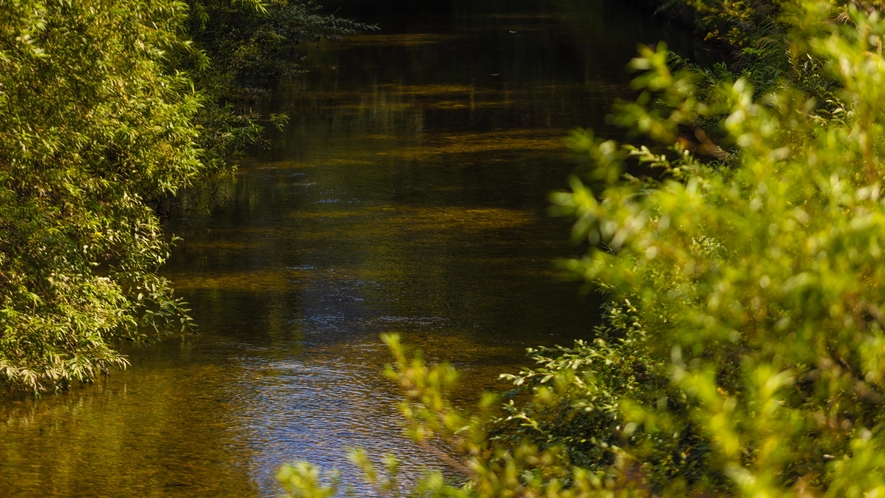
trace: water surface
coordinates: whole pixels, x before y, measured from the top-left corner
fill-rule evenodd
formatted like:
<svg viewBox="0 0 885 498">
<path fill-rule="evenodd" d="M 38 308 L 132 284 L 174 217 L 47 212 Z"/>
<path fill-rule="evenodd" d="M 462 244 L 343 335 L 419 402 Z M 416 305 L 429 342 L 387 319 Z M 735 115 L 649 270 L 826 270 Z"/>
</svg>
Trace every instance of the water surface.
<svg viewBox="0 0 885 498">
<path fill-rule="evenodd" d="M 252 154 L 223 192 L 229 202 L 211 214 L 187 213 L 171 221 L 168 228 L 182 238 L 164 272 L 192 305 L 199 335 L 169 338 L 153 346 L 127 348 L 134 367 L 91 385 L 39 400 L 13 400 L 0 403 L 0 496 L 274 496 L 278 491 L 272 473 L 279 464 L 296 459 L 351 470 L 343 454 L 345 447 L 364 445 L 379 453 L 394 452 L 406 459 L 410 477 L 438 460 L 399 435 L 395 389 L 378 373 L 389 359 L 378 334 L 397 331 L 431 361 L 450 361 L 464 371 L 459 403 L 470 404 L 482 389 L 497 387 L 497 375 L 526 365 L 525 347 L 590 337 L 598 315 L 599 297 L 580 294 L 578 284 L 558 280 L 551 260 L 580 252 L 568 243 L 568 222 L 547 217 L 547 192 L 563 187 L 573 165 L 561 142 L 570 128 L 587 125 L 607 133 L 604 117 L 615 97 L 629 95 L 623 68 L 639 43 L 652 43 L 667 35 L 655 23 L 614 1 L 442 2 L 433 10 L 378 8 L 366 1 L 353 8 L 368 21 L 389 22 L 385 30 L 310 49 L 313 71 L 248 104 L 263 112 L 285 112 L 292 118 L 288 128 L 268 134 L 269 146 Z"/>
</svg>

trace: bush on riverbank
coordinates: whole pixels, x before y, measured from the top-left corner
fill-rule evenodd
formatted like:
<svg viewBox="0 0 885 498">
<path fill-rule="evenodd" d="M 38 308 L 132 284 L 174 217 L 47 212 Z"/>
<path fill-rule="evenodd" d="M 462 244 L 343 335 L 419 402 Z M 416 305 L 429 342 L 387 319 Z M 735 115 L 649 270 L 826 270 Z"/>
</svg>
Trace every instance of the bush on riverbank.
<svg viewBox="0 0 885 498">
<path fill-rule="evenodd" d="M 671 147 L 660 152 L 599 139 L 589 132 L 575 132 L 571 147 L 588 159 L 581 178 L 570 178 L 571 191 L 553 195 L 556 212 L 575 217 L 573 238 L 590 242 L 586 257 L 563 263 L 572 273 L 610 293 L 609 321 L 595 341 L 556 350 L 536 351 L 536 367 L 511 378 L 524 393 L 498 411 L 496 398 L 487 395 L 476 412 L 457 411 L 446 399 L 456 375 L 448 366 L 430 368 L 405 354 L 395 339 L 388 336 L 396 361 L 389 373 L 404 390 L 403 414 L 416 441 L 450 450 L 452 469 L 463 473 L 466 484 L 447 484 L 441 473 L 433 473 L 408 492 L 421 496 L 864 496 L 885 492 L 885 434 L 882 424 L 885 413 L 885 269 L 882 263 L 885 208 L 882 197 L 885 117 L 885 61 L 882 50 L 885 22 L 877 12 L 808 1 L 785 11 L 795 54 L 818 65 L 820 81 L 831 87 L 830 102 L 819 102 L 792 79 L 782 79 L 773 91 L 759 95 L 745 79 L 723 80 L 699 93 L 700 76 L 687 69 L 672 72 L 665 47 L 644 50 L 631 66 L 641 72 L 633 84 L 641 93 L 636 103 L 618 105 L 616 121 Z M 279 477 L 291 496 L 317 496 L 329 491 L 312 466 L 285 466 Z M 394 496 L 399 488 L 359 452 L 353 457 L 372 484 Z M 637 178 L 624 173 L 630 160 L 659 168 L 660 178 Z M 726 146 L 719 147 L 695 123 L 717 121 Z"/>
<path fill-rule="evenodd" d="M 170 244 L 158 218 L 165 204 L 184 189 L 198 187 L 214 175 L 231 169 L 234 158 L 261 135 L 254 116 L 236 111 L 230 102 L 237 97 L 234 68 L 213 68 L 215 60 L 228 61 L 239 51 L 254 53 L 253 61 L 280 54 L 261 47 L 289 48 L 302 40 L 339 35 L 365 26 L 317 13 L 315 7 L 296 2 L 216 1 L 183 3 L 169 0 L 79 0 L 75 2 L 26 0 L 4 4 L 0 10 L 0 301 L 0 387 L 37 393 L 89 380 L 113 367 L 124 367 L 128 361 L 111 346 L 113 340 L 146 339 L 147 332 L 189 328 L 186 304 L 174 296 L 170 283 L 155 272 L 168 256 Z M 207 47 L 210 40 L 238 26 L 240 38 L 228 39 L 223 47 Z M 207 22 L 222 32 L 203 32 Z M 236 11 L 238 17 L 225 18 L 218 13 Z M 200 44 L 191 42 L 198 33 Z"/>
<path fill-rule="evenodd" d="M 138 325 L 187 325 L 183 303 L 174 297 L 168 282 L 154 273 L 169 252 L 158 221 L 146 202 L 193 183 L 203 172 L 193 120 L 202 104 L 188 77 L 169 68 L 166 54 L 191 51 L 178 31 L 187 11 L 178 3 L 130 0 L 108 4 L 100 1 L 66 2 L 17 2 L 0 9 L 0 222 L 3 234 L 0 246 L 0 378 L 6 387 L 36 391 L 86 380 L 104 370 L 125 365 L 127 361 L 109 347 L 108 340 L 139 337 Z"/>
</svg>

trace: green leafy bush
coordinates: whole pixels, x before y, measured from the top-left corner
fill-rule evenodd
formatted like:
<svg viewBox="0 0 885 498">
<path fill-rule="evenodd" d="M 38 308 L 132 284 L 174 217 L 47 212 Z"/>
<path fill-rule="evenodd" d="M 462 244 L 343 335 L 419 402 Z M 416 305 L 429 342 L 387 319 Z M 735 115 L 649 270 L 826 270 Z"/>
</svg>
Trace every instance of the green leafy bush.
<svg viewBox="0 0 885 498">
<path fill-rule="evenodd" d="M 590 242 L 586 257 L 565 262 L 567 269 L 612 296 L 608 323 L 596 341 L 536 353 L 536 367 L 510 378 L 524 391 L 497 413 L 489 396 L 473 415 L 453 408 L 444 396 L 455 378 L 449 367 L 430 368 L 405 356 L 397 342 L 389 340 L 397 359 L 391 373 L 405 391 L 403 412 L 416 439 L 441 438 L 464 473 L 464 483 L 446 483 L 438 472 L 402 494 L 427 496 L 878 496 L 885 491 L 885 312 L 885 267 L 882 263 L 885 209 L 881 193 L 885 153 L 885 59 L 882 50 L 885 22 L 876 11 L 807 1 L 783 10 L 796 60 L 809 59 L 821 69 L 820 82 L 829 86 L 829 102 L 818 101 L 792 79 L 782 79 L 771 91 L 758 96 L 746 79 L 727 80 L 699 89 L 704 79 L 688 69 L 671 71 L 665 47 L 642 50 L 631 66 L 642 73 L 633 82 L 640 95 L 636 103 L 619 105 L 615 120 L 663 144 L 662 148 L 619 144 L 580 130 L 573 135 L 572 148 L 589 159 L 583 179 L 571 177 L 571 191 L 553 194 L 556 213 L 575 217 L 573 237 Z M 660 176 L 639 178 L 626 173 L 631 162 L 659 168 Z M 718 122 L 718 145 L 697 130 L 696 122 Z M 716 152 L 699 161 L 701 152 Z"/>
<path fill-rule="evenodd" d="M 90 1 L 27 1 L 7 3 L 0 9 L 0 268 L 0 385 L 36 391 L 85 380 L 110 367 L 126 365 L 126 360 L 108 346 L 108 339 L 137 337 L 139 324 L 161 326 L 173 319 L 178 326 L 187 326 L 181 302 L 174 297 L 168 282 L 153 272 L 167 257 L 168 247 L 148 200 L 174 193 L 204 173 L 192 120 L 202 104 L 189 79 L 167 66 L 166 53 L 189 50 L 179 32 L 187 11 L 176 2 L 128 0 L 116 2 Z"/>
</svg>

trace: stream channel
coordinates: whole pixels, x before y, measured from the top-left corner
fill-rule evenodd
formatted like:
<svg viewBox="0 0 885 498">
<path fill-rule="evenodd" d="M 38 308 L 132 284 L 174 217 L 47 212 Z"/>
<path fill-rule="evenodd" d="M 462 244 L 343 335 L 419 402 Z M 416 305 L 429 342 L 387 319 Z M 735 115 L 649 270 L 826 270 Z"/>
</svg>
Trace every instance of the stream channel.
<svg viewBox="0 0 885 498">
<path fill-rule="evenodd" d="M 630 96 L 626 65 L 639 44 L 665 39 L 685 55 L 702 60 L 706 55 L 680 35 L 618 0 L 547 0 L 388 2 L 364 0 L 340 14 L 380 24 L 382 30 L 308 48 L 313 61 L 309 73 L 295 77 L 254 102 L 257 111 L 287 113 L 292 119 L 286 129 L 268 131 L 269 145 L 247 156 L 233 181 L 221 190 L 228 202 L 210 214 L 190 213 L 170 220 L 168 230 L 182 237 L 164 271 L 192 307 L 199 334 L 169 336 L 154 345 L 125 347 L 133 366 L 89 385 L 39 399 L 0 400 L 0 497 L 182 496 L 269 497 L 280 493 L 273 474 L 280 464 L 300 458 L 354 475 L 344 453 L 347 446 L 364 446 L 377 454 L 393 452 L 406 460 L 406 477 L 439 462 L 401 435 L 394 387 L 380 373 L 389 356 L 378 334 L 395 331 L 431 361 L 450 361 L 464 373 L 458 403 L 473 404 L 483 389 L 501 389 L 497 374 L 529 365 L 525 348 L 590 338 L 599 315 L 599 297 L 579 294 L 579 283 L 558 280 L 553 259 L 581 254 L 569 241 L 569 221 L 547 216 L 547 193 L 564 187 L 574 164 L 562 143 L 569 130 L 579 126 L 617 137 L 604 121 L 615 98 Z"/>
</svg>

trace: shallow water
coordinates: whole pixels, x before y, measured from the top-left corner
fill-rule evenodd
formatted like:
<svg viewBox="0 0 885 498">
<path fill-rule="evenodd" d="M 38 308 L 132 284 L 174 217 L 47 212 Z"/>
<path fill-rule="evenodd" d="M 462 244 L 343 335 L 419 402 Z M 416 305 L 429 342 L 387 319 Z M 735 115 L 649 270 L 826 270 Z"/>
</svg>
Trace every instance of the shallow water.
<svg viewBox="0 0 885 498">
<path fill-rule="evenodd" d="M 561 142 L 571 128 L 584 125 L 607 133 L 604 117 L 615 97 L 629 95 L 624 67 L 638 44 L 667 38 L 689 56 L 696 49 L 616 1 L 449 2 L 428 11 L 391 2 L 382 10 L 365 1 L 353 8 L 355 16 L 389 25 L 382 31 L 312 48 L 313 70 L 252 103 L 263 112 L 286 112 L 292 120 L 284 130 L 268 132 L 269 147 L 250 156 L 223 192 L 230 200 L 210 216 L 192 213 L 170 221 L 170 229 L 182 238 L 164 272 L 191 304 L 200 334 L 170 337 L 155 346 L 127 347 L 133 366 L 95 384 L 38 400 L 8 400 L 0 403 L 0 496 L 272 496 L 279 492 L 272 474 L 281 463 L 297 459 L 352 471 L 343 453 L 346 446 L 366 446 L 378 453 L 394 452 L 406 459 L 409 477 L 438 460 L 400 435 L 393 387 L 379 373 L 389 358 L 378 334 L 396 331 L 432 361 L 451 361 L 464 372 L 458 402 L 471 404 L 482 389 L 499 387 L 496 375 L 526 366 L 525 347 L 590 337 L 598 315 L 599 297 L 580 294 L 578 283 L 558 281 L 552 259 L 580 253 L 567 242 L 569 223 L 546 216 L 547 193 L 564 186 L 573 165 Z"/>
</svg>

